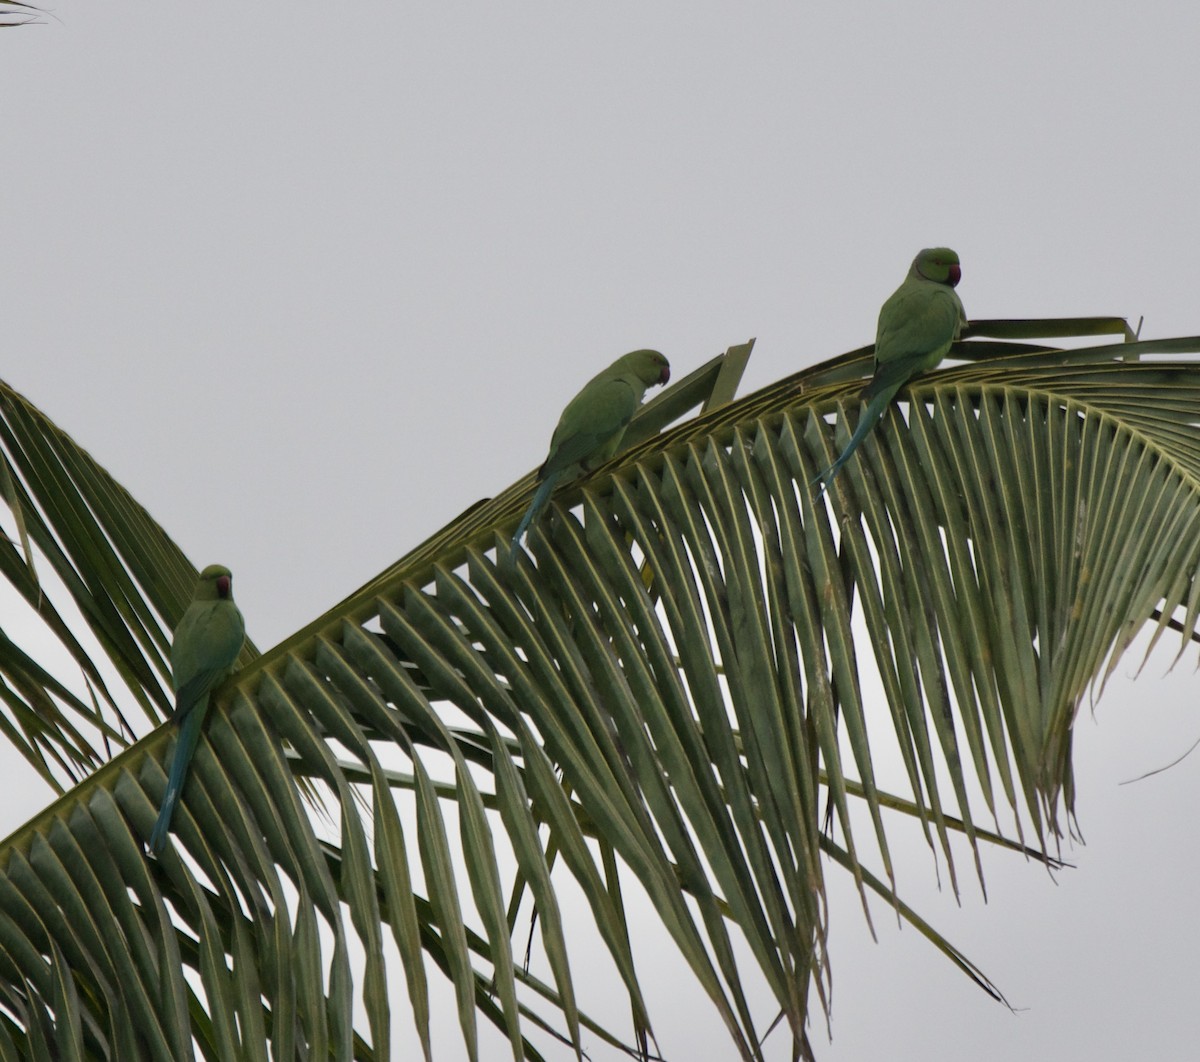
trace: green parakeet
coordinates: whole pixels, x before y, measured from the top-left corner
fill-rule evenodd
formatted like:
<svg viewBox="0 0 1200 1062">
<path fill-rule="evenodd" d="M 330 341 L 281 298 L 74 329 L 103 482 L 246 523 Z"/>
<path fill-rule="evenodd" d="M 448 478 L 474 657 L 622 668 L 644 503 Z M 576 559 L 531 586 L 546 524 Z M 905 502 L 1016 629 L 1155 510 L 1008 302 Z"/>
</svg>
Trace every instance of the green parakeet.
<svg viewBox="0 0 1200 1062">
<path fill-rule="evenodd" d="M 658 351 L 642 349 L 624 355 L 588 382 L 566 406 L 553 433 L 548 456 L 538 472 L 539 486 L 513 537 L 512 548 L 516 548 L 528 527 L 547 504 L 556 483 L 564 477 L 570 479 L 601 464 L 616 454 L 626 428 L 650 386 L 668 383 L 670 373 L 668 360 Z"/>
<path fill-rule="evenodd" d="M 179 730 L 161 809 L 150 840 L 151 851 L 158 855 L 164 847 L 175 806 L 179 800 L 207 711 L 211 692 L 232 672 L 244 640 L 244 619 L 232 597 L 230 570 L 220 565 L 209 565 L 200 575 L 192 600 L 176 628 L 171 649 L 172 682 L 176 695 L 174 720 Z"/>
<path fill-rule="evenodd" d="M 859 396 L 868 404 L 846 448 L 830 467 L 819 478 L 827 489 L 838 472 L 881 418 L 898 389 L 915 375 L 931 370 L 944 358 L 966 322 L 963 306 L 954 288 L 962 277 L 958 255 L 949 248 L 923 249 L 914 259 L 905 280 L 883 305 L 879 314 L 874 356 L 875 368 L 873 378 Z"/>
</svg>

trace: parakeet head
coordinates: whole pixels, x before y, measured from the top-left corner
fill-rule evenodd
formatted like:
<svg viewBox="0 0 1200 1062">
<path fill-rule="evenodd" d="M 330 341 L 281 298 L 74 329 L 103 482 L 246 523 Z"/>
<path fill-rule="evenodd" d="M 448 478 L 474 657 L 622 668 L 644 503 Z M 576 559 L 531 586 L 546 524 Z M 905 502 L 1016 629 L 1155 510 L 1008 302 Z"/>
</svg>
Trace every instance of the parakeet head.
<svg viewBox="0 0 1200 1062">
<path fill-rule="evenodd" d="M 624 369 L 631 371 L 644 383 L 648 386 L 668 383 L 670 376 L 669 361 L 658 351 L 644 349 L 629 353 L 620 359 Z"/>
<path fill-rule="evenodd" d="M 209 565 L 201 572 L 194 595 L 194 600 L 209 600 L 228 599 L 232 597 L 231 584 L 232 576 L 229 569 L 221 565 Z"/>
<path fill-rule="evenodd" d="M 961 269 L 957 253 L 947 247 L 922 249 L 913 261 L 910 273 L 921 276 L 925 279 L 955 287 L 961 279 Z"/>
</svg>

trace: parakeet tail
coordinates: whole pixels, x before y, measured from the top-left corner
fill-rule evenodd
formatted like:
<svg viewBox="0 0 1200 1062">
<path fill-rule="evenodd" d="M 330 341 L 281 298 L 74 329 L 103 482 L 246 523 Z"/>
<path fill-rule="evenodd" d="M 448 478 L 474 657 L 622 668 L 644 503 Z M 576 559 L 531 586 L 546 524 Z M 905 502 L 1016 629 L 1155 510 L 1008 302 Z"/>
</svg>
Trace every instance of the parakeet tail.
<svg viewBox="0 0 1200 1062">
<path fill-rule="evenodd" d="M 883 390 L 876 390 L 870 385 L 864 390 L 863 397 L 869 397 L 869 402 L 848 444 L 832 465 L 812 482 L 822 484 L 821 490 L 828 489 L 836 475 L 879 421 L 899 386 L 896 384 Z"/>
<path fill-rule="evenodd" d="M 558 478 L 558 472 L 550 474 L 540 483 L 528 509 L 517 528 L 512 540 L 512 549 L 516 549 L 526 531 L 532 522 L 546 506 Z"/>
<path fill-rule="evenodd" d="M 169 773 L 167 785 L 159 815 L 150 838 L 150 849 L 156 855 L 160 854 L 165 845 L 176 805 L 181 795 L 189 767 L 199 740 L 203 719 L 208 706 L 206 696 L 203 702 L 197 704 L 188 712 L 180 728 Z"/>
</svg>

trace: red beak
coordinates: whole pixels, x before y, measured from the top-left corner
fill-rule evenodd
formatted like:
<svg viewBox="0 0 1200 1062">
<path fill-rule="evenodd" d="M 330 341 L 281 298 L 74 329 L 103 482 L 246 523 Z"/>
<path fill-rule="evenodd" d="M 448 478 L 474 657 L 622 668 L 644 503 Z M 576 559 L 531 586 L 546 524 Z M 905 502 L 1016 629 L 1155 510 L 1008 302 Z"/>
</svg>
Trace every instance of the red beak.
<svg viewBox="0 0 1200 1062">
<path fill-rule="evenodd" d="M 660 374 L 658 381 L 659 385 L 664 385 L 670 380 L 670 370 L 669 366 L 664 365 Z"/>
<path fill-rule="evenodd" d="M 956 287 L 961 278 L 961 268 L 959 264 L 952 264 L 949 268 L 949 285 L 952 287 Z"/>
<path fill-rule="evenodd" d="M 229 597 L 230 591 L 230 579 L 226 576 L 220 576 L 216 581 L 219 596 L 224 599 Z"/>
</svg>

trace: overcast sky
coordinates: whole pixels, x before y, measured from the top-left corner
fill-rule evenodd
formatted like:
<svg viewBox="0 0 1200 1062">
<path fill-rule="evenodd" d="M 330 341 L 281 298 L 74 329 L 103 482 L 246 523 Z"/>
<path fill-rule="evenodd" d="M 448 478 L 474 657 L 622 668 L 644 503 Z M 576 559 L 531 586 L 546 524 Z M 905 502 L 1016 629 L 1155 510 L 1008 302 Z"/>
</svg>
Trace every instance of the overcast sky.
<svg viewBox="0 0 1200 1062">
<path fill-rule="evenodd" d="M 1181 3 L 626 3 L 356 4 L 60 2 L 45 26 L 0 33 L 0 376 L 48 412 L 142 501 L 196 562 L 230 565 L 252 637 L 265 649 L 328 608 L 481 497 L 495 493 L 540 462 L 560 407 L 596 369 L 635 346 L 662 349 L 679 376 L 730 345 L 757 336 L 747 390 L 873 339 L 876 312 L 920 247 L 947 243 L 962 255 L 961 296 L 970 317 L 1144 314 L 1143 336 L 1200 334 L 1198 8 Z M 1200 799 L 1200 755 L 1132 787 L 1116 783 L 1173 760 L 1200 735 L 1194 653 L 1167 679 L 1165 654 L 1133 684 L 1131 658 L 1076 739 L 1080 819 L 1088 842 L 1056 880 L 1018 858 L 985 853 L 989 904 L 967 880 L 962 909 L 934 887 L 930 857 L 917 835 L 899 861 L 901 893 L 998 982 L 1020 1014 L 993 1004 L 916 935 L 876 912 L 880 944 L 870 943 L 854 896 L 833 870 L 834 1039 L 822 1059 L 947 1060 L 1188 1058 L 1199 1040 L 1197 842 L 1189 821 Z M 660 1045 L 670 1059 L 730 1057 L 699 993 L 661 979 Z M 32 810 L 10 803 L 4 833 Z M 437 1057 L 459 1056 L 452 1030 Z"/>
</svg>

